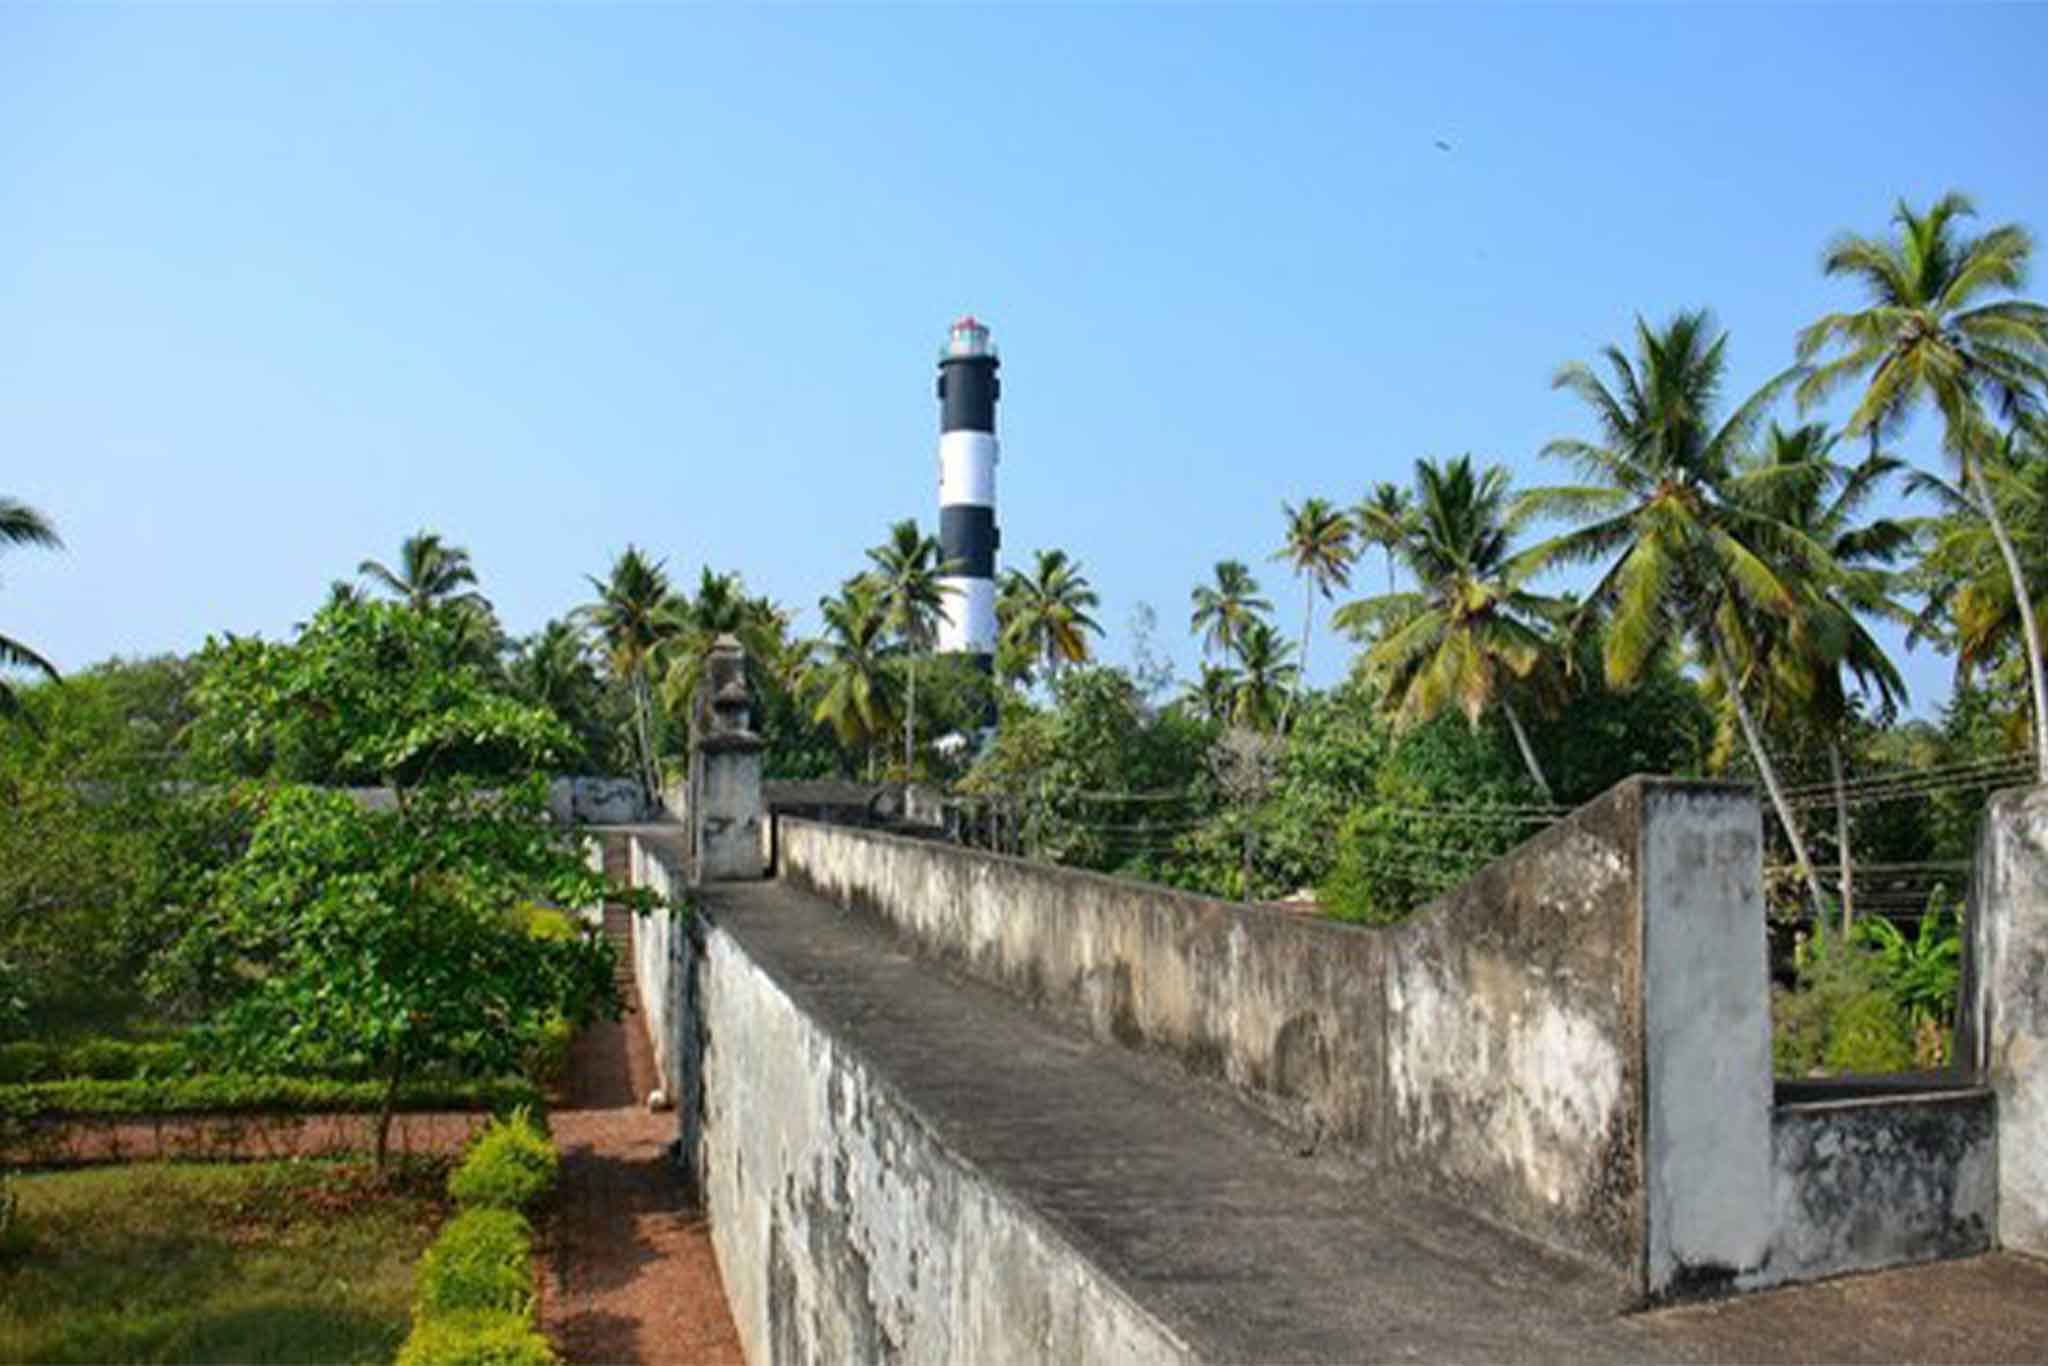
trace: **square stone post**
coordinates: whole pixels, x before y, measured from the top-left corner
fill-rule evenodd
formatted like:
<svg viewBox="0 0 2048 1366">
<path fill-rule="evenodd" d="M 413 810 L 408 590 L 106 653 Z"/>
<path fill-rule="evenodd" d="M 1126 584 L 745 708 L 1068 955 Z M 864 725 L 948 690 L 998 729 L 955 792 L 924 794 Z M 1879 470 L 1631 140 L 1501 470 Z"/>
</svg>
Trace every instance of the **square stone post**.
<svg viewBox="0 0 2048 1366">
<path fill-rule="evenodd" d="M 764 815 L 761 788 L 763 740 L 750 729 L 750 694 L 745 680 L 744 653 L 736 637 L 723 634 L 713 646 L 707 661 L 704 689 L 706 721 L 698 737 L 692 766 L 698 777 L 691 818 L 695 833 L 696 875 L 703 882 L 762 878 L 765 870 L 761 832 Z"/>
<path fill-rule="evenodd" d="M 1978 843 L 1965 929 L 1965 957 L 1955 1051 L 1958 1063 L 1975 1069 L 1997 1096 L 1998 1244 L 2007 1249 L 2048 1257 L 2048 787 L 1997 793 L 1988 803 Z"/>
</svg>

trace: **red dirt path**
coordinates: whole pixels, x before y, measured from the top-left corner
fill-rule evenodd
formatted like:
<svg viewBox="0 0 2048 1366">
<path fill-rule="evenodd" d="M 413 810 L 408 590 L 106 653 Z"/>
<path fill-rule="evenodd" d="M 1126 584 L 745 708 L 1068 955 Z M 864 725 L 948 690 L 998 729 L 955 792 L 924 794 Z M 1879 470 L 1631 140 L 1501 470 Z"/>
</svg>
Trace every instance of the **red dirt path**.
<svg viewBox="0 0 2048 1366">
<path fill-rule="evenodd" d="M 602 1023 L 584 1031 L 572 1049 L 568 1102 L 550 1111 L 550 1125 L 564 1162 L 540 1278 L 540 1323 L 573 1363 L 741 1363 L 743 1359 L 703 1218 L 690 1204 L 664 1149 L 677 1133 L 674 1113 L 649 1113 L 642 1102 L 657 1082 L 641 1015 L 632 1012 L 619 1024 Z"/>
</svg>

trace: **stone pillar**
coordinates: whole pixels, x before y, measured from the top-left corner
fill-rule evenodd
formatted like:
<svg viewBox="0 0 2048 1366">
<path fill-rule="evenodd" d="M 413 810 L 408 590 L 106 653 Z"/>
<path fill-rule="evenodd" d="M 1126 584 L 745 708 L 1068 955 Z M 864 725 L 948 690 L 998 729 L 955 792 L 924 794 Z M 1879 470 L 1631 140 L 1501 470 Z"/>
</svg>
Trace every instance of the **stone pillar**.
<svg viewBox="0 0 2048 1366">
<path fill-rule="evenodd" d="M 1996 794 L 1988 803 L 1976 853 L 1967 918 L 1964 973 L 1957 1025 L 1956 1057 L 1964 1066 L 1973 1067 L 1997 1095 L 1998 1243 L 2005 1248 L 2048 1257 L 2048 786 Z"/>
<path fill-rule="evenodd" d="M 763 810 L 761 783 L 763 740 L 750 729 L 750 696 L 745 679 L 743 650 L 736 638 L 726 634 L 716 641 L 708 658 L 702 688 L 701 724 L 692 765 L 696 778 L 692 815 L 697 879 L 703 882 L 760 878 L 765 874 L 762 847 Z"/>
</svg>

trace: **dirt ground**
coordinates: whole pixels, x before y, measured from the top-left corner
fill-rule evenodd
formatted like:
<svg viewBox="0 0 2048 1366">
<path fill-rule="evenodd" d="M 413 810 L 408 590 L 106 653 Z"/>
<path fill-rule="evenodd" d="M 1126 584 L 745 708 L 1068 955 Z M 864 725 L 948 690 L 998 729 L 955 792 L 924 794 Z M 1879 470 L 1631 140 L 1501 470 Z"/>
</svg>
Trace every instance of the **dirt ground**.
<svg viewBox="0 0 2048 1366">
<path fill-rule="evenodd" d="M 688 1203 L 663 1150 L 677 1132 L 673 1113 L 649 1113 L 643 1099 L 656 1084 L 652 1055 L 639 1014 L 630 1014 L 619 1024 L 602 1023 L 585 1031 L 572 1050 L 568 1102 L 551 1110 L 550 1123 L 563 1160 L 561 1181 L 542 1256 L 540 1322 L 571 1363 L 685 1363 L 723 1366 L 743 1360 L 703 1218 Z"/>
</svg>

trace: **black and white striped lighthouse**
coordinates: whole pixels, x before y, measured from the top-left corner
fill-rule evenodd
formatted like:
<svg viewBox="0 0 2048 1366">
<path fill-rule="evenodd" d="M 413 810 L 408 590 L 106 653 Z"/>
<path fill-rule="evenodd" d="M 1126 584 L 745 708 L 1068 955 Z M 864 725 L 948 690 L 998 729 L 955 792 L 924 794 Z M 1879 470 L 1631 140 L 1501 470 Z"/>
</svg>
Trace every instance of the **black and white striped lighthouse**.
<svg viewBox="0 0 2048 1366">
<path fill-rule="evenodd" d="M 973 655 L 984 670 L 992 669 L 996 643 L 995 559 L 1000 540 L 995 521 L 995 484 L 998 447 L 995 431 L 995 411 L 1000 392 L 997 357 L 987 327 L 970 315 L 953 323 L 939 358 L 938 394 L 942 414 L 939 453 L 940 539 L 943 559 L 958 564 L 958 572 L 941 579 L 946 598 L 937 640 L 940 652 Z"/>
</svg>

